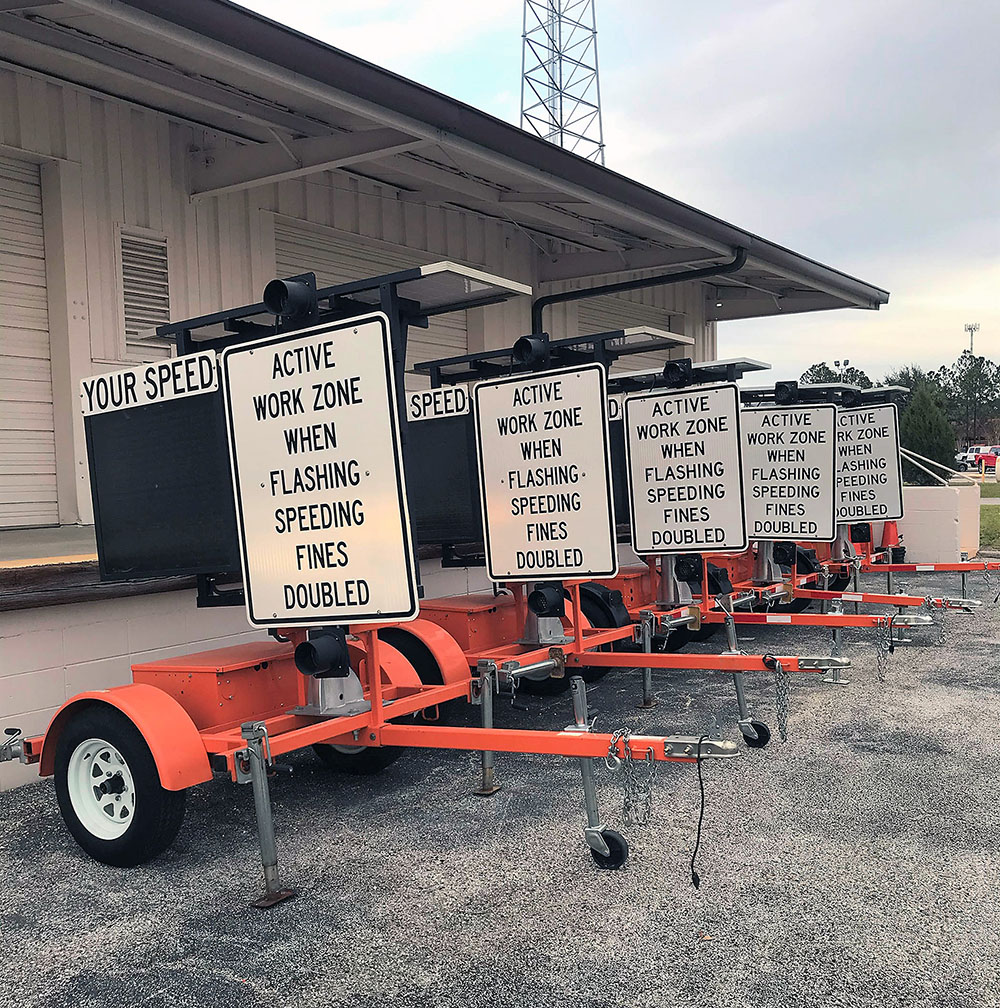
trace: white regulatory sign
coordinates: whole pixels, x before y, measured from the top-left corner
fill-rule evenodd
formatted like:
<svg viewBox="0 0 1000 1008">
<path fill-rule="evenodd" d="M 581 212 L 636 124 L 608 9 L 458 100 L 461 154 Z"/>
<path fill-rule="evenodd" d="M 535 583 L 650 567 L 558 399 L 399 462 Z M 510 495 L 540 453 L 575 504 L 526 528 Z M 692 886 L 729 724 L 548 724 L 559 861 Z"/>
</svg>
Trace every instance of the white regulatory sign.
<svg viewBox="0 0 1000 1008">
<path fill-rule="evenodd" d="M 617 573 L 617 552 L 608 442 L 606 375 L 602 365 L 591 365 L 478 383 L 473 390 L 487 564 L 491 580 L 559 580 L 565 578 L 612 576 Z"/>
<path fill-rule="evenodd" d="M 895 404 L 838 410 L 837 471 L 837 522 L 842 523 L 861 521 L 894 520 L 903 517 L 901 458 L 899 450 L 898 413 Z"/>
<path fill-rule="evenodd" d="M 377 314 L 280 335 L 226 349 L 221 356 L 249 623 L 265 627 L 399 621 L 415 618 L 418 606 L 386 316 Z"/>
<path fill-rule="evenodd" d="M 407 419 L 412 422 L 468 414 L 470 406 L 469 395 L 465 386 L 457 385 L 417 391 L 406 394 L 406 409 Z"/>
<path fill-rule="evenodd" d="M 735 383 L 632 395 L 625 398 L 625 434 L 629 480 L 633 547 L 639 554 L 694 551 L 743 551 L 748 545 L 744 512 L 741 455 L 739 394 Z"/>
<path fill-rule="evenodd" d="M 114 371 L 82 379 L 80 387 L 80 396 L 83 415 L 87 416 L 158 403 L 197 394 L 212 392 L 219 388 L 215 352 L 202 352 Z"/>
<path fill-rule="evenodd" d="M 836 407 L 831 404 L 803 406 L 746 408 L 741 415 L 747 530 L 750 539 L 785 541 L 832 541 L 836 538 L 835 493 Z"/>
</svg>

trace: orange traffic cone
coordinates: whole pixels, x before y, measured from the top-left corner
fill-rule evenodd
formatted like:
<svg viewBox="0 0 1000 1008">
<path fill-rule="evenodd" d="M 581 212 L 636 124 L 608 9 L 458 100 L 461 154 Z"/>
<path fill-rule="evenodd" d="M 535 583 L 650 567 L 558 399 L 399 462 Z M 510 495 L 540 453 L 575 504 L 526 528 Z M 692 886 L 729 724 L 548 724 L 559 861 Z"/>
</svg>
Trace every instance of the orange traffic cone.
<svg viewBox="0 0 1000 1008">
<path fill-rule="evenodd" d="M 891 562 L 897 563 L 901 563 L 905 554 L 905 548 L 899 535 L 896 520 L 884 522 L 881 546 L 882 550 L 890 552 Z"/>
</svg>

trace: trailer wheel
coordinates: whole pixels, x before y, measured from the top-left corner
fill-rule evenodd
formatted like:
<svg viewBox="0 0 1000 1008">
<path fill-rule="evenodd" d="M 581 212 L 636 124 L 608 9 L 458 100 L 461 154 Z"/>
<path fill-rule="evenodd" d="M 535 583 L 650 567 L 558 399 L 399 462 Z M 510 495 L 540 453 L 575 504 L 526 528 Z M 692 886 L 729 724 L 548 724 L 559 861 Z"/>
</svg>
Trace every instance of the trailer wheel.
<svg viewBox="0 0 1000 1008">
<path fill-rule="evenodd" d="M 851 577 L 850 573 L 841 573 L 833 576 L 830 580 L 827 590 L 835 592 L 842 592 L 847 590 L 851 582 Z"/>
<path fill-rule="evenodd" d="M 402 756 L 405 748 L 392 746 L 372 747 L 335 745 L 325 743 L 312 745 L 315 753 L 326 767 L 336 772 L 360 776 L 370 775 L 379 773 Z"/>
<path fill-rule="evenodd" d="M 629 855 L 629 846 L 624 836 L 616 830 L 610 828 L 606 828 L 601 831 L 601 835 L 609 849 L 609 854 L 605 855 L 591 848 L 591 855 L 598 868 L 605 870 L 618 870 L 625 864 Z"/>
<path fill-rule="evenodd" d="M 56 748 L 54 770 L 57 801 L 67 828 L 80 847 L 98 862 L 118 867 L 132 867 L 149 861 L 161 854 L 175 839 L 183 820 L 186 791 L 169 791 L 161 785 L 155 761 L 140 731 L 123 713 L 103 704 L 94 704 L 72 717 L 62 730 Z"/>
<path fill-rule="evenodd" d="M 751 748 L 764 748 L 770 741 L 771 736 L 769 728 L 763 722 L 752 720 L 750 724 L 756 734 L 756 738 L 752 738 L 744 734 L 744 740 L 747 746 Z"/>
<path fill-rule="evenodd" d="M 619 624 L 611 616 L 604 607 L 595 600 L 587 596 L 581 596 L 581 611 L 593 628 L 616 628 Z M 587 684 L 595 682 L 611 671 L 611 667 L 597 666 L 581 666 L 577 671 Z M 603 645 L 593 650 L 603 652 L 628 650 L 627 642 L 619 641 L 609 645 Z"/>
</svg>

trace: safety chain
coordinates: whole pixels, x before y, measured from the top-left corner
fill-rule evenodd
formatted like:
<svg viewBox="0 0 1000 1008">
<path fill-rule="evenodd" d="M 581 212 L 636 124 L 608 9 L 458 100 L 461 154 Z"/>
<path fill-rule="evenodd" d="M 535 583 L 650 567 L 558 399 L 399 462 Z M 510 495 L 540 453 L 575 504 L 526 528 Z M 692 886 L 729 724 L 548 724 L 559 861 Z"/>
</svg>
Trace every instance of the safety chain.
<svg viewBox="0 0 1000 1008">
<path fill-rule="evenodd" d="M 787 672 L 782 665 L 779 659 L 775 658 L 774 663 L 776 698 L 777 724 L 780 738 L 782 742 L 787 741 L 788 734 L 787 727 L 787 722 L 789 707 L 788 703 L 789 677 Z"/>
<path fill-rule="evenodd" d="M 984 566 L 983 575 L 987 599 L 987 605 L 991 604 L 995 606 L 1000 599 L 1000 591 L 994 596 L 994 590 L 995 584 L 990 569 L 989 571 L 988 564 Z"/>
<path fill-rule="evenodd" d="M 933 641 L 935 647 L 941 647 L 946 644 L 949 633 L 947 618 L 949 611 L 946 606 L 936 607 L 934 601 L 930 596 L 924 599 L 923 608 L 932 611 L 937 616 L 936 625 L 938 632 L 938 637 Z"/>
<path fill-rule="evenodd" d="M 605 760 L 607 768 L 613 771 L 621 769 L 623 777 L 623 820 L 626 825 L 647 825 L 651 810 L 652 786 L 655 770 L 655 762 L 651 748 L 641 760 L 634 759 L 631 747 L 631 732 L 625 727 L 613 733 Z M 618 745 L 620 741 L 623 757 L 618 756 Z M 637 770 L 637 762 L 644 765 L 642 772 Z"/>
<path fill-rule="evenodd" d="M 895 651 L 892 639 L 892 615 L 885 621 L 877 622 L 874 629 L 876 658 L 876 666 L 877 678 L 879 682 L 885 682 L 889 656 Z"/>
</svg>

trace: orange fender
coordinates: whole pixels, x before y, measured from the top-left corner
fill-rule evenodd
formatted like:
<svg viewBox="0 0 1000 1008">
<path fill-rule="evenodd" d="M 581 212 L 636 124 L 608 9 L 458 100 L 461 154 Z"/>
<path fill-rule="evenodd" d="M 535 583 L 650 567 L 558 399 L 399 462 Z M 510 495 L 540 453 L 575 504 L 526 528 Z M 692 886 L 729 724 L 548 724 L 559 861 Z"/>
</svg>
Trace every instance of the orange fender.
<svg viewBox="0 0 1000 1008">
<path fill-rule="evenodd" d="M 471 676 L 469 663 L 464 651 L 452 635 L 435 623 L 419 618 L 404 624 L 384 628 L 386 641 L 401 651 L 419 671 L 421 667 L 420 656 L 408 648 L 408 640 L 415 638 L 418 649 L 422 644 L 439 670 L 442 684 L 448 685 L 469 680 Z M 380 639 L 384 638 L 381 630 Z"/>
<path fill-rule="evenodd" d="M 100 703 L 116 708 L 129 718 L 142 735 L 153 757 L 162 787 L 168 790 L 179 791 L 211 779 L 212 775 L 207 752 L 197 729 L 184 708 L 168 694 L 152 685 L 135 683 L 102 691 L 88 691 L 77 695 L 63 705 L 52 720 L 44 736 L 39 769 L 41 777 L 53 775 L 57 741 L 64 727 L 80 707 Z"/>
<path fill-rule="evenodd" d="M 379 652 L 381 667 L 381 680 L 384 686 L 415 688 L 421 685 L 419 676 L 406 657 L 388 643 L 380 640 Z M 349 641 L 348 650 L 352 669 L 360 675 L 364 670 L 361 663 L 367 663 L 367 647 L 362 640 Z"/>
</svg>

